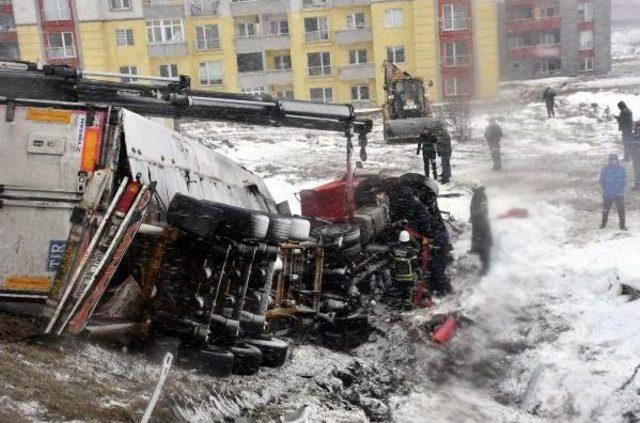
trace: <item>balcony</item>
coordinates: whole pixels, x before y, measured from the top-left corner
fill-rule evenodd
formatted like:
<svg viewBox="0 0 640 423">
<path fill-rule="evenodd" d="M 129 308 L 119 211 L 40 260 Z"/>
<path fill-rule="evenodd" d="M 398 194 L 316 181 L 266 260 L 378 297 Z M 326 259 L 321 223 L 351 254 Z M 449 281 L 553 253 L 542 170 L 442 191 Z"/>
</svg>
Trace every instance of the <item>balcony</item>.
<svg viewBox="0 0 640 423">
<path fill-rule="evenodd" d="M 313 9 L 328 8 L 332 6 L 332 2 L 329 0 L 303 0 L 303 9 Z"/>
<path fill-rule="evenodd" d="M 331 65 L 325 65 L 323 66 L 313 66 L 308 68 L 308 72 L 307 73 L 309 77 L 324 77 L 331 76 Z"/>
<path fill-rule="evenodd" d="M 173 42 L 169 43 L 152 43 L 148 44 L 148 57 L 165 57 L 184 56 L 188 54 L 188 48 L 186 42 Z"/>
<path fill-rule="evenodd" d="M 200 38 L 200 39 L 196 38 L 194 46 L 197 52 L 212 51 L 221 50 L 221 43 L 219 38 L 214 38 L 216 39 L 211 38 L 205 39 Z"/>
<path fill-rule="evenodd" d="M 325 30 L 321 30 L 319 31 L 315 31 L 305 32 L 305 40 L 307 44 L 318 43 L 322 43 L 331 41 L 331 35 L 329 31 Z"/>
<path fill-rule="evenodd" d="M 266 87 L 272 85 L 289 85 L 293 83 L 293 74 L 291 69 L 269 69 L 263 72 L 239 73 L 238 76 L 238 84 L 245 87 L 254 86 L 259 86 Z"/>
<path fill-rule="evenodd" d="M 340 66 L 338 70 L 338 75 L 340 80 L 345 81 L 358 81 L 370 79 L 375 78 L 375 69 L 374 64 L 370 63 L 364 63 L 362 64 L 352 64 Z"/>
<path fill-rule="evenodd" d="M 69 23 L 72 21 L 70 11 L 68 10 L 61 10 L 53 11 L 41 10 L 41 17 L 43 24 L 50 23 L 54 24 Z"/>
<path fill-rule="evenodd" d="M 217 15 L 217 13 L 219 2 L 218 0 L 191 0 L 187 5 L 187 13 L 192 17 L 200 17 L 213 16 Z"/>
<path fill-rule="evenodd" d="M 450 19 L 439 18 L 439 22 L 440 26 L 440 30 L 443 35 L 453 35 L 462 32 L 469 32 L 471 29 L 471 19 L 468 18 Z"/>
<path fill-rule="evenodd" d="M 508 21 L 506 24 L 507 33 L 518 33 L 541 32 L 559 29 L 561 25 L 561 17 L 550 17 L 548 18 L 516 20 Z"/>
<path fill-rule="evenodd" d="M 371 0 L 333 0 L 332 3 L 333 7 L 346 7 L 363 6 L 367 6 L 371 5 Z"/>
<path fill-rule="evenodd" d="M 561 48 L 560 44 L 555 44 L 551 45 L 543 45 L 525 46 L 509 49 L 508 56 L 510 60 L 521 60 L 536 59 L 559 58 L 561 54 Z"/>
<path fill-rule="evenodd" d="M 447 56 L 443 57 L 442 64 L 443 67 L 449 68 L 464 67 L 472 65 L 472 55 L 454 55 L 452 56 Z"/>
<path fill-rule="evenodd" d="M 275 14 L 288 14 L 289 9 L 287 0 L 245 0 L 241 1 L 233 1 L 229 4 L 232 16 L 247 16 L 252 15 Z"/>
<path fill-rule="evenodd" d="M 379 106 L 376 104 L 376 100 L 372 98 L 373 99 L 359 100 L 352 100 L 349 102 L 354 108 L 357 112 L 357 110 L 370 109 L 374 108 L 379 109 Z"/>
<path fill-rule="evenodd" d="M 185 7 L 183 0 L 143 0 L 144 17 L 147 19 L 180 19 L 184 17 Z"/>
<path fill-rule="evenodd" d="M 256 34 L 258 35 L 244 37 L 236 36 L 235 43 L 237 53 L 243 53 L 271 50 L 281 50 L 290 49 L 291 44 L 289 34 Z"/>
<path fill-rule="evenodd" d="M 49 59 L 55 60 L 72 59 L 76 58 L 76 50 L 75 46 L 67 46 L 63 47 L 48 47 L 45 49 L 48 60 Z"/>
<path fill-rule="evenodd" d="M 336 31 L 335 36 L 335 40 L 337 44 L 350 44 L 366 42 L 371 42 L 373 39 L 372 28 L 355 28 L 353 29 L 348 29 Z"/>
</svg>

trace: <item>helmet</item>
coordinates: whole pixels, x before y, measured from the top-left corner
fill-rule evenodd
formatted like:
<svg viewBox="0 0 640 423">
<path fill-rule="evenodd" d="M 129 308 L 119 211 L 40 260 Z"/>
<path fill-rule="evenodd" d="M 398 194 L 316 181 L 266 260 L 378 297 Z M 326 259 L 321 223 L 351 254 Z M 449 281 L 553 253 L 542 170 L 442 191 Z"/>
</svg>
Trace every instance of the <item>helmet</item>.
<svg viewBox="0 0 640 423">
<path fill-rule="evenodd" d="M 405 243 L 410 241 L 410 235 L 408 231 L 404 230 L 400 232 L 399 237 L 399 241 Z"/>
</svg>

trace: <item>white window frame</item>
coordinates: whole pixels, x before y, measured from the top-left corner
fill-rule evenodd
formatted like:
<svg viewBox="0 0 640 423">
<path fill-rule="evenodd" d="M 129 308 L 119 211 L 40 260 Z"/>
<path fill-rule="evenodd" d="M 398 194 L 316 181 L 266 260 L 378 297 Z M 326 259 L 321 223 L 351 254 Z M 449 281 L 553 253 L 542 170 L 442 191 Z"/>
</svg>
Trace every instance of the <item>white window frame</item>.
<svg viewBox="0 0 640 423">
<path fill-rule="evenodd" d="M 305 38 L 306 42 L 321 42 L 329 40 L 328 20 L 326 16 L 315 16 L 313 17 L 305 17 L 304 20 Z M 306 31 L 306 25 L 307 21 L 316 19 L 316 31 Z"/>
<path fill-rule="evenodd" d="M 351 100 L 356 101 L 364 101 L 371 100 L 371 91 L 370 87 L 367 83 L 366 85 L 357 85 L 351 86 L 350 95 L 351 93 Z M 366 95 L 363 95 L 363 92 L 366 92 Z M 357 95 L 354 97 L 354 93 Z"/>
<path fill-rule="evenodd" d="M 274 70 L 279 71 L 290 71 L 292 68 L 292 60 L 290 55 L 275 55 L 274 58 Z"/>
<path fill-rule="evenodd" d="M 559 17 L 559 7 L 553 6 L 544 6 L 540 8 L 540 18 L 543 19 L 547 19 L 552 18 Z M 555 14 L 548 14 L 549 10 L 553 10 Z"/>
<path fill-rule="evenodd" d="M 367 61 L 367 49 L 353 49 L 355 50 L 350 50 L 348 54 L 349 64 L 352 65 L 357 65 L 369 63 Z M 363 53 L 364 51 L 364 59 L 361 54 L 362 53 Z M 355 60 L 353 62 L 352 60 L 352 56 Z M 353 52 L 353 56 L 352 55 Z"/>
<path fill-rule="evenodd" d="M 404 45 L 398 45 L 394 46 L 388 46 L 387 49 L 387 59 L 389 59 L 389 54 L 391 51 L 391 57 L 393 58 L 390 60 L 394 63 L 404 63 L 406 60 L 406 54 L 405 50 Z M 397 58 L 399 50 L 400 51 L 402 51 L 402 61 L 398 61 Z"/>
<path fill-rule="evenodd" d="M 161 64 L 163 65 L 159 65 L 159 75 L 162 77 L 176 78 L 179 76 L 178 65 L 176 64 Z M 166 70 L 165 75 L 163 75 L 163 68 Z"/>
<path fill-rule="evenodd" d="M 120 47 L 133 46 L 135 41 L 134 40 L 133 29 L 128 28 L 115 29 L 116 46 Z"/>
<path fill-rule="evenodd" d="M 217 12 L 217 0 L 189 0 L 187 4 L 189 11 L 190 16 L 202 16 L 215 15 Z"/>
<path fill-rule="evenodd" d="M 68 0 L 43 0 L 42 7 L 42 17 L 44 21 L 52 22 L 55 21 L 67 21 L 71 19 L 71 12 Z"/>
<path fill-rule="evenodd" d="M 470 93 L 467 91 L 461 91 L 462 88 L 461 85 L 464 86 L 465 85 L 460 83 L 464 80 L 457 77 L 449 77 L 444 79 L 445 90 L 445 96 L 449 97 L 469 95 Z"/>
<path fill-rule="evenodd" d="M 131 10 L 131 0 L 109 0 L 109 6 L 111 11 Z"/>
<path fill-rule="evenodd" d="M 200 85 L 202 86 L 223 85 L 223 69 L 221 61 L 207 61 L 205 62 L 200 62 L 198 66 L 198 80 Z M 213 65 L 219 68 L 220 72 L 219 78 L 216 78 L 217 75 L 213 74 L 212 69 Z"/>
<path fill-rule="evenodd" d="M 580 61 L 580 70 L 583 72 L 592 72 L 594 69 L 594 63 L 595 61 L 593 56 L 589 56 L 582 58 Z"/>
<path fill-rule="evenodd" d="M 333 101 L 333 88 L 331 87 L 316 87 L 314 88 L 310 88 L 309 92 L 310 100 L 313 101 L 318 101 L 325 103 L 332 103 Z M 314 98 L 311 93 L 315 90 L 321 90 L 322 93 L 322 97 L 316 97 Z"/>
<path fill-rule="evenodd" d="M 278 37 L 289 36 L 289 25 L 288 20 L 285 16 L 285 18 L 279 18 L 276 20 L 270 22 L 269 35 Z M 276 31 L 273 31 L 275 25 Z"/>
<path fill-rule="evenodd" d="M 594 6 L 593 2 L 585 2 L 583 3 L 578 3 L 577 8 L 578 22 L 594 22 Z"/>
<path fill-rule="evenodd" d="M 74 35 L 72 32 L 52 32 L 46 34 L 47 40 L 47 46 L 46 51 L 48 59 L 58 60 L 76 58 L 77 56 Z M 60 35 L 60 46 L 52 46 L 51 40 L 51 36 L 56 36 Z"/>
<path fill-rule="evenodd" d="M 366 16 L 364 12 L 354 12 L 346 15 L 346 24 L 345 28 L 349 30 L 353 30 L 362 29 L 366 28 Z M 363 19 L 359 22 L 358 18 L 360 17 Z"/>
<path fill-rule="evenodd" d="M 184 23 L 182 19 L 155 19 L 146 21 L 147 41 L 150 44 L 169 44 L 184 43 Z M 167 33 L 168 31 L 172 32 L 170 38 Z M 160 35 L 155 31 L 159 30 Z"/>
<path fill-rule="evenodd" d="M 196 50 L 202 51 L 209 50 L 216 50 L 221 48 L 220 39 L 219 28 L 217 24 L 206 25 L 196 26 L 195 31 L 195 44 Z M 214 27 L 217 34 L 217 38 L 214 37 L 210 38 L 207 37 L 207 29 L 208 27 L 212 32 Z"/>
<path fill-rule="evenodd" d="M 307 58 L 308 76 L 315 77 L 322 77 L 326 76 L 331 75 L 331 56 L 330 52 L 314 52 L 307 54 Z M 311 56 L 316 54 L 319 55 L 320 61 L 319 59 L 320 65 L 311 66 L 309 63 Z M 317 69 L 319 71 L 316 75 L 314 71 Z"/>
<path fill-rule="evenodd" d="M 119 73 L 133 76 L 138 75 L 137 70 L 137 66 L 133 66 L 129 65 L 131 66 L 120 66 L 119 69 Z M 138 78 L 131 78 L 123 77 L 122 79 L 121 77 L 121 82 L 125 83 L 130 82 L 136 82 Z"/>
<path fill-rule="evenodd" d="M 266 91 L 264 86 L 248 86 L 250 87 L 245 87 L 241 88 L 241 92 L 245 94 L 254 95 L 261 95 L 265 93 Z"/>
<path fill-rule="evenodd" d="M 235 34 L 237 38 L 246 39 L 254 38 L 259 36 L 260 32 L 260 23 L 257 21 L 251 21 L 247 19 L 237 20 L 234 25 Z"/>
<path fill-rule="evenodd" d="M 404 10 L 400 8 L 390 8 L 384 10 L 384 28 L 396 28 L 404 26 Z"/>
<path fill-rule="evenodd" d="M 579 50 L 594 50 L 594 30 L 583 30 L 579 32 Z"/>
<path fill-rule="evenodd" d="M 444 43 L 445 61 L 445 66 L 450 67 L 466 66 L 470 64 L 470 60 L 469 45 L 467 41 L 453 41 Z M 466 54 L 458 53 L 460 43 L 461 44 L 466 44 Z M 452 48 L 447 48 L 450 46 Z"/>
<path fill-rule="evenodd" d="M 289 99 L 293 100 L 294 98 L 294 92 L 291 88 L 291 90 L 282 90 L 276 91 L 276 97 L 279 99 Z"/>
<path fill-rule="evenodd" d="M 558 44 L 558 42 L 556 39 L 556 34 L 554 33 L 542 33 L 544 34 L 540 34 L 540 36 L 538 45 L 545 46 L 549 46 Z"/>
<path fill-rule="evenodd" d="M 469 29 L 469 7 L 465 4 L 446 4 L 442 6 L 442 27 L 443 31 L 452 31 L 465 30 Z M 464 17 L 459 17 L 462 15 L 461 10 L 464 9 Z"/>
</svg>

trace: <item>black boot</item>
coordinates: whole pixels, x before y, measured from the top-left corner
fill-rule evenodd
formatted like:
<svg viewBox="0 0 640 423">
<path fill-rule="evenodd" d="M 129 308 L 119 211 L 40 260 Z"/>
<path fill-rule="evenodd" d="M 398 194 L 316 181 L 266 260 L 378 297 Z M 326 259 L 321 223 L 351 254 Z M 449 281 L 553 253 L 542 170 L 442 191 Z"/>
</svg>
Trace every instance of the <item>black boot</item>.
<svg viewBox="0 0 640 423">
<path fill-rule="evenodd" d="M 602 229 L 604 229 L 606 227 L 608 219 L 608 214 L 607 212 L 603 212 L 602 221 L 600 227 Z"/>
</svg>

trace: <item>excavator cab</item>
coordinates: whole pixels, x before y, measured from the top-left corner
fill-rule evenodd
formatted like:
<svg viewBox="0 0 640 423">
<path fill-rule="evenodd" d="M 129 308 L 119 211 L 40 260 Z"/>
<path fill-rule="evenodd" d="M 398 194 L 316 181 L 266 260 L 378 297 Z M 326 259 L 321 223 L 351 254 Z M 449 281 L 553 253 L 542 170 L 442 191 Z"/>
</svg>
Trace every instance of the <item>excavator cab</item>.
<svg viewBox="0 0 640 423">
<path fill-rule="evenodd" d="M 391 115 L 392 119 L 418 118 L 426 115 L 425 91 L 422 79 L 405 79 L 392 82 L 392 96 L 390 96 L 391 102 Z"/>
</svg>

